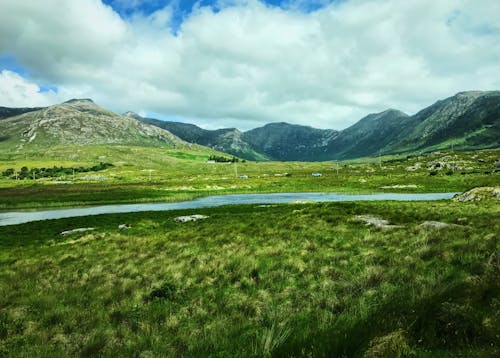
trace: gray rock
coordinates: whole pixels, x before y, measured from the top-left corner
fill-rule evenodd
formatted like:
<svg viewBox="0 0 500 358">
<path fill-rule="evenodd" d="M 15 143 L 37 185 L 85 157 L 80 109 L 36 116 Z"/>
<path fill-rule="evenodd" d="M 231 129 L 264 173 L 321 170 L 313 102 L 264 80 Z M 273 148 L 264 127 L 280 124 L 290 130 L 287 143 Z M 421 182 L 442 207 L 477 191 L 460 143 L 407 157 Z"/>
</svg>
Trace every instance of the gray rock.
<svg viewBox="0 0 500 358">
<path fill-rule="evenodd" d="M 96 229 L 94 228 L 77 228 L 75 229 L 69 230 L 61 232 L 60 235 L 62 236 L 66 236 L 75 233 L 90 231 L 92 231 Z"/>
<path fill-rule="evenodd" d="M 465 192 L 457 195 L 452 199 L 457 202 L 472 202 L 486 200 L 493 200 L 500 201 L 500 187 L 477 187 Z"/>
<path fill-rule="evenodd" d="M 391 225 L 390 226 L 389 221 L 376 217 L 372 215 L 358 215 L 354 218 L 365 223 L 368 226 L 374 226 L 377 228 L 398 228 L 402 226 L 395 225 Z"/>
<path fill-rule="evenodd" d="M 423 228 L 434 228 L 438 229 L 445 228 L 450 226 L 450 224 L 442 222 L 436 221 L 426 221 L 419 225 L 419 226 Z"/>
<path fill-rule="evenodd" d="M 194 214 L 195 215 L 183 216 L 182 216 L 174 218 L 174 221 L 179 222 L 185 222 L 196 221 L 205 219 L 209 218 L 209 216 Z"/>
</svg>

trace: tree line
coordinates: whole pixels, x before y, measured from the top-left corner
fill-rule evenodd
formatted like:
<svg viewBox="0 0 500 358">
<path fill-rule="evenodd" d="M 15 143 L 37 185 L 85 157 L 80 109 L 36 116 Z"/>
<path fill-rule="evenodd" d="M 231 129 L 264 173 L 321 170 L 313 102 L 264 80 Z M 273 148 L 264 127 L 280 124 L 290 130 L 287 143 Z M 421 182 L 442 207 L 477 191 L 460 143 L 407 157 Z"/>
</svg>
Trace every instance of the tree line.
<svg viewBox="0 0 500 358">
<path fill-rule="evenodd" d="M 80 173 L 100 171 L 114 166 L 113 164 L 100 162 L 100 163 L 91 167 L 82 167 L 84 166 L 76 167 L 59 167 L 55 166 L 50 168 L 41 168 L 35 167 L 30 169 L 29 167 L 23 166 L 20 171 L 17 171 L 13 168 L 8 168 L 2 172 L 2 176 L 13 179 L 34 179 L 52 177 L 58 177 Z"/>
<path fill-rule="evenodd" d="M 227 158 L 223 156 L 221 156 L 211 155 L 208 160 L 208 161 L 212 161 L 219 162 L 227 163 L 232 162 L 230 163 L 235 163 L 239 162 L 239 159 L 233 156 L 232 158 Z"/>
</svg>

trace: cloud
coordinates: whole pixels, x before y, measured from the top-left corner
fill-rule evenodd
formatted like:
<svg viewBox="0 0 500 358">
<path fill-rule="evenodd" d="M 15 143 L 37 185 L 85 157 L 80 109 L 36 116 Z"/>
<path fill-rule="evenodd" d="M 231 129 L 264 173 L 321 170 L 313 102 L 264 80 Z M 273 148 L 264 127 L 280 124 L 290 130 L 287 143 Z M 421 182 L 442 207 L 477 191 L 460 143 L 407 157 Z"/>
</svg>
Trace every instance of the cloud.
<svg viewBox="0 0 500 358">
<path fill-rule="evenodd" d="M 7 70 L 2 70 L 0 73 L 0 106 L 19 107 L 28 107 L 47 106 L 52 104 L 58 100 L 57 93 L 53 90 L 50 89 L 42 92 L 40 88 L 37 84 L 30 82 L 18 74 Z"/>
<path fill-rule="evenodd" d="M 130 110 L 185 119 L 209 127 L 231 126 L 246 129 L 272 121 L 284 121 L 340 130 L 368 113 L 394 107 L 411 113 L 439 99 L 463 90 L 474 89 L 500 89 L 500 4 L 497 0 L 483 0 L 480 7 L 473 0 L 409 1 L 385 0 L 353 0 L 321 4 L 315 12 L 304 11 L 304 1 L 291 1 L 280 7 L 270 7 L 258 1 L 218 1 L 218 11 L 197 4 L 173 34 L 175 9 L 168 5 L 149 14 L 138 10 L 124 20 L 110 7 L 97 0 L 49 0 L 42 2 L 0 1 L 0 54 L 11 54 L 28 69 L 34 81 L 57 84 L 60 96 L 90 97 L 102 105 L 119 112 Z M 137 0 L 131 8 L 139 7 Z"/>
</svg>

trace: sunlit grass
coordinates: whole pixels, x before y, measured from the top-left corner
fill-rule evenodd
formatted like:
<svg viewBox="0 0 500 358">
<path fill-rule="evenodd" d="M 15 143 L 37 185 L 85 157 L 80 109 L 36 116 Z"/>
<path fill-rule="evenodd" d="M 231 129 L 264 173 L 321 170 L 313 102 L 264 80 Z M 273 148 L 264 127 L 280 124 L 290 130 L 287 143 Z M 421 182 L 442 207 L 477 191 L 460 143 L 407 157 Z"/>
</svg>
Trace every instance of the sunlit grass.
<svg viewBox="0 0 500 358">
<path fill-rule="evenodd" d="M 469 203 L 433 202 L 336 203 L 269 206 L 240 206 L 195 210 L 210 218 L 198 222 L 176 223 L 173 218 L 193 211 L 120 214 L 39 222 L 0 228 L 0 356 L 298 356 L 494 356 L 498 354 L 500 320 L 499 243 L 498 239 L 500 206 L 496 202 Z M 401 227 L 392 229 L 376 229 L 360 223 L 355 217 L 364 214 L 375 215 Z M 427 220 L 438 220 L 452 225 L 444 229 L 425 229 L 418 225 Z M 96 227 L 95 231 L 60 237 L 59 232 L 78 227 Z M 118 224 L 128 223 L 132 229 L 119 231 Z"/>
<path fill-rule="evenodd" d="M 249 162 L 233 164 L 219 163 L 211 164 L 206 162 L 208 155 L 195 151 L 181 151 L 173 149 L 130 147 L 91 147 L 73 148 L 73 152 L 85 151 L 77 156 L 86 162 L 68 161 L 71 155 L 68 149 L 59 148 L 63 166 L 94 165 L 102 161 L 111 161 L 115 167 L 93 173 L 80 173 L 53 178 L 17 180 L 0 178 L 0 209 L 58 206 L 65 206 L 139 202 L 188 200 L 202 196 L 238 193 L 287 192 L 333 192 L 356 193 L 391 192 L 461 192 L 476 186 L 491 186 L 498 185 L 499 172 L 491 174 L 498 156 L 498 150 L 457 153 L 443 153 L 419 157 L 403 158 L 389 157 L 377 163 L 377 158 L 345 162 L 302 163 L 298 162 Z M 10 167 L 20 171 L 21 166 L 35 167 L 49 167 L 54 165 L 54 159 L 45 161 L 32 158 L 27 161 L 20 158 L 13 161 L 0 161 L 0 172 Z M 438 171 L 432 177 L 429 166 L 440 161 L 458 168 L 453 170 L 445 168 Z M 320 172 L 322 177 L 311 177 L 313 172 Z M 243 174 L 249 178 L 239 178 Z"/>
</svg>

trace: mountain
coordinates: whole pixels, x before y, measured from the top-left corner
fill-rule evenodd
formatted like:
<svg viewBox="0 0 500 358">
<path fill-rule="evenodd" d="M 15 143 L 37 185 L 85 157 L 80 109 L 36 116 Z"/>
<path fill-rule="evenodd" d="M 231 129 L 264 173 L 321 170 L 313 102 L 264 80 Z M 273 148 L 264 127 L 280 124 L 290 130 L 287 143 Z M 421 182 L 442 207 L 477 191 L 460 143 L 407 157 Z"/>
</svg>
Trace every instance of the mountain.
<svg viewBox="0 0 500 358">
<path fill-rule="evenodd" d="M 444 100 L 441 100 L 417 113 L 408 120 L 408 125 L 401 129 L 399 136 L 390 144 L 382 148 L 386 152 L 393 153 L 428 150 L 433 148 L 450 147 L 453 142 L 456 149 L 472 149 L 500 147 L 500 91 L 481 92 L 476 90 L 468 92 L 461 92 Z"/>
<path fill-rule="evenodd" d="M 356 158 L 384 154 L 398 154 L 431 151 L 450 148 L 468 150 L 500 147 L 500 91 L 470 91 L 460 93 L 439 101 L 411 116 L 394 109 L 368 115 L 346 129 L 339 131 L 285 123 L 272 123 L 244 132 L 234 128 L 207 130 L 191 124 L 143 118 L 132 112 L 119 115 L 98 106 L 90 99 L 77 99 L 46 108 L 0 108 L 0 148 L 42 148 L 59 144 L 94 145 L 111 144 L 184 148 L 196 148 L 197 144 L 249 160 L 318 161 Z"/>
<path fill-rule="evenodd" d="M 277 160 L 285 161 L 289 160 L 300 161 L 308 161 L 321 160 L 329 156 L 328 150 L 328 144 L 336 138 L 339 132 L 334 130 L 326 130 L 318 129 L 307 126 L 295 125 L 282 122 L 280 123 L 271 123 L 259 128 L 254 129 L 243 133 L 243 139 L 247 142 L 257 151 L 263 153 L 268 157 Z"/>
<path fill-rule="evenodd" d="M 244 159 L 253 160 L 268 160 L 266 156 L 254 150 L 249 143 L 245 142 L 242 137 L 243 133 L 234 128 L 230 128 L 215 130 L 207 130 L 191 124 L 169 121 L 165 121 L 149 118 L 144 118 L 132 112 L 126 112 L 124 116 L 136 119 L 144 123 L 158 127 L 167 130 L 186 141 L 209 147 L 215 150 L 224 152 Z"/>
<path fill-rule="evenodd" d="M 11 117 L 19 115 L 24 113 L 36 111 L 45 108 L 45 107 L 24 108 L 18 108 L 0 107 L 0 119 L 8 118 Z"/>
<path fill-rule="evenodd" d="M 467 150 L 473 149 L 500 147 L 500 91 L 470 91 L 458 93 L 446 99 L 438 101 L 414 115 L 410 116 L 398 110 L 392 109 L 366 116 L 353 125 L 341 131 L 314 128 L 307 126 L 289 124 L 284 122 L 268 124 L 243 133 L 235 129 L 223 129 L 216 131 L 207 131 L 191 124 L 150 120 L 147 123 L 166 128 L 188 141 L 210 146 L 219 150 L 240 156 L 242 147 L 248 152 L 257 153 L 272 160 L 289 161 L 293 160 L 308 161 L 316 161 L 338 159 L 348 159 L 385 154 L 407 153 L 451 148 Z M 248 159 L 257 158 L 253 153 Z M 232 142 L 238 143 L 231 149 Z M 224 136 L 229 140 L 223 141 Z"/>
<path fill-rule="evenodd" d="M 25 147 L 34 148 L 42 148 L 57 145 L 106 145 L 111 144 L 149 146 L 187 147 L 192 147 L 192 145 L 163 129 L 145 124 L 129 117 L 121 116 L 100 107 L 89 99 L 74 99 L 63 103 L 0 120 L 0 147 L 21 149 Z"/>
<path fill-rule="evenodd" d="M 353 125 L 341 131 L 335 139 L 328 144 L 328 151 L 330 158 L 339 159 L 344 159 L 368 156 L 378 154 L 386 146 L 394 141 L 398 141 L 401 131 L 411 125 L 411 117 L 398 110 L 390 109 L 380 113 L 372 114 L 366 116 Z"/>
</svg>

